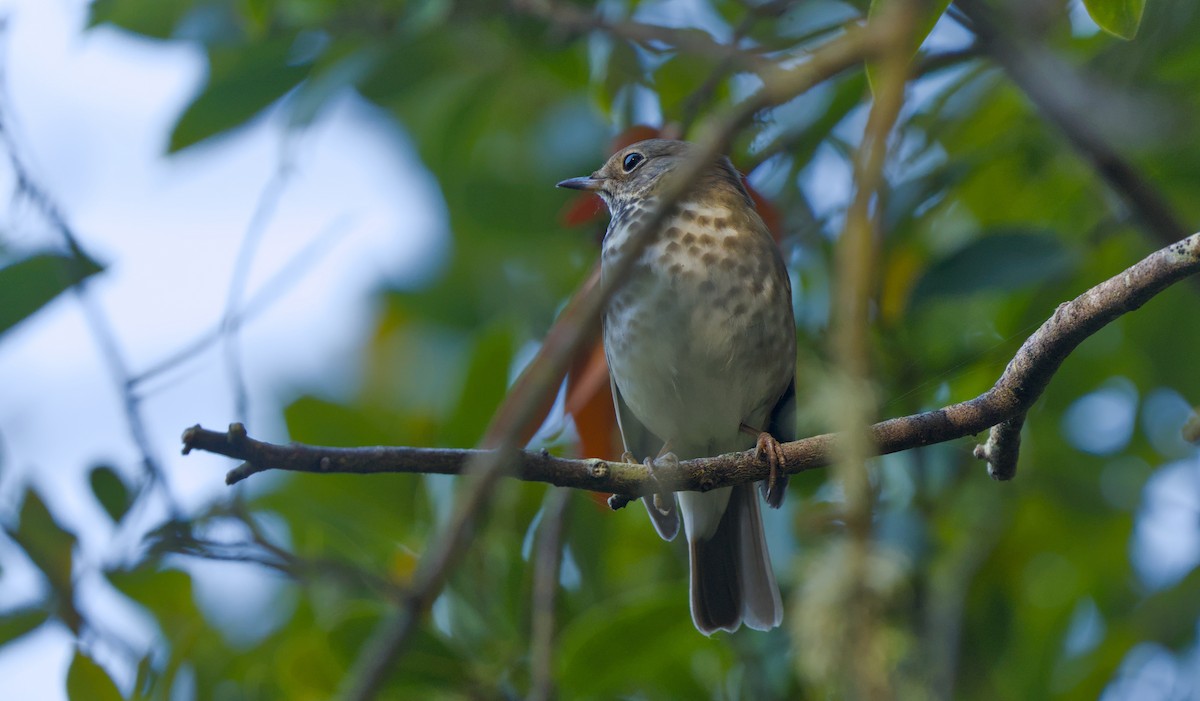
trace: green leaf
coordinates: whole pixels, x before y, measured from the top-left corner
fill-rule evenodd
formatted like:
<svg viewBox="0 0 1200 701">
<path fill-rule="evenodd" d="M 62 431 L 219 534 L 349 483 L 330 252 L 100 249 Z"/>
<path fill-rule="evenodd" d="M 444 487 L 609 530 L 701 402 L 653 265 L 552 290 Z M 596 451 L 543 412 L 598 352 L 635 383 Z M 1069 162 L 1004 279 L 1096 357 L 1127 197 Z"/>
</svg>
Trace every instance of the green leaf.
<svg viewBox="0 0 1200 701">
<path fill-rule="evenodd" d="M 127 511 L 131 503 L 129 491 L 120 477 L 110 466 L 99 466 L 92 469 L 89 475 L 89 481 L 93 494 L 114 522 L 119 522 Z"/>
<path fill-rule="evenodd" d="M 56 593 L 69 600 L 72 587 L 72 551 L 76 541 L 75 536 L 57 523 L 46 506 L 34 491 L 27 490 L 24 497 L 19 523 L 15 531 L 10 530 L 9 534 L 25 551 L 28 556 L 45 575 Z"/>
<path fill-rule="evenodd" d="M 24 551 L 27 556 L 46 578 L 50 589 L 49 613 L 55 615 L 77 635 L 83 626 L 83 617 L 75 606 L 72 573 L 73 551 L 76 541 L 75 536 L 57 523 L 43 502 L 34 491 L 26 488 L 17 527 L 6 526 L 5 531 Z"/>
<path fill-rule="evenodd" d="M 102 270 L 98 263 L 81 255 L 75 256 L 53 253 L 41 253 L 10 264 L 0 269 L 0 335 L 24 319 L 32 315 L 72 285 Z"/>
<path fill-rule="evenodd" d="M 81 653 L 77 651 L 69 668 L 67 678 L 67 685 L 68 697 L 71 701 L 122 701 L 122 697 L 115 684 L 104 669 Z"/>
<path fill-rule="evenodd" d="M 709 698 L 709 693 L 693 675 L 676 672 L 687 668 L 706 651 L 720 658 L 728 658 L 730 649 L 725 638 L 706 638 L 697 634 L 688 615 L 684 590 L 676 585 L 625 596 L 621 601 L 608 601 L 577 616 L 563 629 L 558 646 L 558 682 L 562 688 L 575 690 L 581 698 L 608 699 L 655 692 L 651 697 L 682 698 Z M 619 654 L 619 664 L 597 665 L 597 661 L 613 654 Z"/>
<path fill-rule="evenodd" d="M 312 444 L 350 447 L 370 445 L 386 445 L 394 443 L 396 439 L 395 416 L 385 412 L 376 412 L 367 407 L 341 404 L 310 396 L 303 396 L 284 409 L 290 435 L 296 440 Z"/>
<path fill-rule="evenodd" d="M 49 611 L 42 606 L 36 606 L 9 611 L 0 616 L 0 646 L 16 640 L 41 626 L 49 618 Z"/>
<path fill-rule="evenodd" d="M 110 23 L 131 31 L 148 36 L 161 39 L 169 38 L 183 16 L 192 9 L 193 3 L 187 0 L 97 0 L 91 6 L 90 25 Z"/>
<path fill-rule="evenodd" d="M 601 103 L 607 110 L 614 104 L 622 88 L 628 85 L 642 82 L 644 73 L 636 51 L 630 43 L 622 40 L 614 40 L 608 62 L 602 87 Z"/>
<path fill-rule="evenodd" d="M 910 57 L 915 55 L 938 21 L 950 5 L 951 0 L 929 0 L 925 4 L 928 10 L 918 21 L 910 40 Z M 873 94 L 879 79 L 879 66 L 877 61 L 870 61 L 866 67 L 867 78 Z M 868 12 L 868 20 L 873 21 L 885 3 L 896 1 L 894 0 L 872 0 Z"/>
<path fill-rule="evenodd" d="M 156 570 L 148 567 L 135 570 L 106 572 L 106 576 L 115 587 L 134 601 L 143 606 L 153 614 L 169 640 L 182 640 L 190 636 L 203 621 L 194 602 L 191 578 L 186 573 L 175 570 Z"/>
<path fill-rule="evenodd" d="M 292 41 L 288 38 L 278 38 L 259 44 L 233 48 L 214 48 L 210 50 L 210 76 L 206 88 L 190 105 L 176 124 L 170 140 L 170 151 L 174 152 L 241 125 L 284 95 L 302 81 L 309 71 L 309 65 L 289 63 Z"/>
<path fill-rule="evenodd" d="M 1142 18 L 1146 0 L 1084 0 L 1083 4 L 1091 17 L 1101 29 L 1122 39 L 1131 40 L 1136 36 Z"/>
<path fill-rule="evenodd" d="M 986 291 L 1011 291 L 1046 281 L 1063 274 L 1073 266 L 1074 258 L 1053 234 L 1046 232 L 1017 231 L 1009 230 L 991 234 L 978 238 L 952 254 L 934 263 L 922 276 L 915 287 L 910 304 L 914 306 L 934 298 L 965 295 Z"/>
<path fill-rule="evenodd" d="M 292 126 L 306 126 L 314 121 L 328 102 L 348 88 L 355 87 L 369 77 L 375 70 L 380 61 L 382 52 L 379 48 L 372 45 L 364 47 L 354 44 L 335 52 L 328 52 L 313 70 L 313 75 L 302 84 L 295 97 L 289 104 L 291 110 L 290 119 Z"/>
<path fill-rule="evenodd" d="M 721 62 L 715 57 L 689 55 L 675 55 L 654 72 L 654 88 L 658 95 L 665 116 L 670 119 L 678 119 L 684 117 L 683 110 L 697 89 L 721 69 Z M 723 79 L 714 88 L 713 93 L 718 99 L 726 96 L 728 92 L 728 81 Z M 713 95 L 708 99 L 712 101 Z"/>
<path fill-rule="evenodd" d="M 442 440 L 447 445 L 473 445 L 478 442 L 496 409 L 504 397 L 508 387 L 508 373 L 513 351 L 511 334 L 506 326 L 497 326 L 481 334 L 473 352 L 457 407 L 447 423 Z"/>
</svg>

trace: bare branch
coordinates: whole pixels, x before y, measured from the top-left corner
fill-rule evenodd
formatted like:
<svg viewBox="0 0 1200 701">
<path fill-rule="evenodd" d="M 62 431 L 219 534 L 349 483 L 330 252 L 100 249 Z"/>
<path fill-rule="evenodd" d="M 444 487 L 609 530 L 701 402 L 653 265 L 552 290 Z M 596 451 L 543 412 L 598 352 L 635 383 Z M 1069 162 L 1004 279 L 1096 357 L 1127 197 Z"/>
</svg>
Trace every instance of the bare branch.
<svg viewBox="0 0 1200 701">
<path fill-rule="evenodd" d="M 249 411 L 249 392 L 246 383 L 241 355 L 239 351 L 240 307 L 256 253 L 267 228 L 279 206 L 294 170 L 292 156 L 294 133 L 289 131 L 284 133 L 279 162 L 260 192 L 236 257 L 225 308 L 220 327 L 223 336 L 227 370 L 235 402 L 235 416 L 245 422 Z"/>
<path fill-rule="evenodd" d="M 993 387 L 978 397 L 929 412 L 885 420 L 869 428 L 874 454 L 888 454 L 972 435 L 1023 416 L 1041 394 L 1063 361 L 1081 342 L 1126 312 L 1135 310 L 1171 285 L 1200 272 L 1200 234 L 1195 234 L 1150 255 L 1132 267 L 1058 307 L 1054 314 L 1026 340 Z M 398 447 L 330 448 L 294 444 L 278 445 L 252 440 L 238 424 L 225 434 L 195 426 L 183 432 L 184 451 L 203 450 L 247 461 L 226 476 L 230 485 L 265 470 L 325 473 L 414 473 L 463 474 L 467 464 L 485 454 L 505 459 L 512 477 L 566 487 L 638 497 L 656 490 L 643 466 L 599 460 L 577 460 L 554 457 L 545 452 L 516 451 L 505 456 L 496 451 Z M 664 466 L 655 473 L 659 485 L 673 491 L 702 491 L 764 479 L 770 470 L 750 451 L 679 462 L 679 468 Z M 835 434 L 824 434 L 783 444 L 789 474 L 828 466 Z M 998 479 L 1010 479 L 1015 472 L 1016 447 L 1007 448 L 1015 435 L 1003 436 L 1006 429 L 996 428 L 983 455 L 991 461 L 990 473 Z"/>
<path fill-rule="evenodd" d="M 874 700 L 892 698 L 888 675 L 873 645 L 881 634 L 879 612 L 883 610 L 877 593 L 869 589 L 873 498 L 868 469 L 871 448 L 867 428 L 877 415 L 878 401 L 871 387 L 869 336 L 871 325 L 870 310 L 880 236 L 881 207 L 874 206 L 886 181 L 884 171 L 890 137 L 900 114 L 911 69 L 911 46 L 918 10 L 915 0 L 900 0 L 883 4 L 875 21 L 891 28 L 877 60 L 873 97 L 862 139 L 853 159 L 853 196 L 847 210 L 844 229 L 834 246 L 836 267 L 831 330 L 831 350 L 837 364 L 834 380 L 842 398 L 832 412 L 841 439 L 836 442 L 835 470 L 845 498 L 845 555 L 830 567 L 842 570 L 839 579 L 849 585 L 840 588 L 839 608 L 846 612 L 841 634 L 826 642 L 838 659 L 835 689 L 854 697 Z M 804 623 L 808 631 L 824 630 L 820 624 Z M 801 631 L 800 640 L 812 635 Z"/>
</svg>

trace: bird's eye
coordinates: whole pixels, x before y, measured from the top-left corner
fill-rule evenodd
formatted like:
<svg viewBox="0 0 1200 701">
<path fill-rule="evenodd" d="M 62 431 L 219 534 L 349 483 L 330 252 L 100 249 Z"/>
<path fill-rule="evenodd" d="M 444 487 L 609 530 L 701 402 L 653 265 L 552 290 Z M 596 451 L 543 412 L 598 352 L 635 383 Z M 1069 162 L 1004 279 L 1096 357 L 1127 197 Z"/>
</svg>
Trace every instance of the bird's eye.
<svg viewBox="0 0 1200 701">
<path fill-rule="evenodd" d="M 624 157 L 623 164 L 623 168 L 626 173 L 630 172 L 636 168 L 641 162 L 645 160 L 644 156 L 642 154 L 635 152 L 631 152 Z"/>
</svg>

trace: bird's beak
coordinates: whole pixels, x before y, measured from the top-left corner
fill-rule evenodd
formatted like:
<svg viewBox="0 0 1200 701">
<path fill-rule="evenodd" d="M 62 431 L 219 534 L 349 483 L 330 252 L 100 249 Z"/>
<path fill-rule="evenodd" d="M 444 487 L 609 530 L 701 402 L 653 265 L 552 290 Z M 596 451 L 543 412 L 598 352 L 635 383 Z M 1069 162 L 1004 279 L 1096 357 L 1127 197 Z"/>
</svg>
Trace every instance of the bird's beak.
<svg viewBox="0 0 1200 701">
<path fill-rule="evenodd" d="M 596 191 L 602 189 L 605 179 L 596 177 L 594 173 L 592 176 L 571 178 L 557 183 L 557 187 L 587 191 Z"/>
</svg>

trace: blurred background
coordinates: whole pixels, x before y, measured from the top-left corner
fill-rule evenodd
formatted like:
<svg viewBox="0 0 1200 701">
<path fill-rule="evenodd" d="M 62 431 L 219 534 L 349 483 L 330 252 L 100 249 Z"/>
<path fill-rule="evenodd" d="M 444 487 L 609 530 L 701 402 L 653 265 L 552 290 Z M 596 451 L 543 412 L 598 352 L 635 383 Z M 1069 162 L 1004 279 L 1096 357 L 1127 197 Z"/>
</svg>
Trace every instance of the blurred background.
<svg viewBox="0 0 1200 701">
<path fill-rule="evenodd" d="M 6 0 L 0 4 L 0 400 L 0 687 L 4 699 L 320 699 L 342 688 L 372 629 L 397 605 L 429 540 L 455 504 L 453 477 L 261 474 L 228 489 L 228 458 L 179 452 L 182 429 L 244 421 L 254 438 L 325 444 L 472 447 L 567 299 L 592 269 L 607 216 L 554 182 L 593 171 L 616 145 L 661 132 L 692 137 L 762 83 L 751 69 L 765 61 L 793 65 L 872 11 L 872 2 L 694 0 L 484 3 L 431 0 Z M 1013 698 L 1200 699 L 1200 456 L 1183 435 L 1200 397 L 1200 285 L 1188 280 L 1102 330 L 1069 357 L 1027 419 L 1018 478 L 994 483 L 966 439 L 871 461 L 872 526 L 865 580 L 849 582 L 840 484 L 824 469 L 795 476 L 785 508 L 767 515 L 770 544 L 789 615 L 781 630 L 702 637 L 689 622 L 684 545 L 659 541 L 638 507 L 612 513 L 596 495 L 573 493 L 550 514 L 563 529 L 551 649 L 531 645 L 535 542 L 550 487 L 507 480 L 496 492 L 463 560 L 378 693 L 381 699 L 519 698 L 544 689 L 532 668 L 545 661 L 560 698 Z M 1199 218 L 1200 5 L 1178 0 L 1130 1 L 995 0 L 933 6 L 884 172 L 870 346 L 878 419 L 939 407 L 986 391 L 1027 336 L 1062 303 L 1186 233 Z M 839 397 L 828 389 L 831 276 L 872 91 L 864 71 L 856 67 L 761 115 L 738 133 L 730 156 L 748 177 L 794 276 L 801 436 L 829 430 Z M 560 455 L 611 456 L 615 445 L 602 366 L 585 353 L 529 440 Z M 848 615 L 868 623 L 847 633 Z"/>
</svg>

